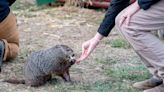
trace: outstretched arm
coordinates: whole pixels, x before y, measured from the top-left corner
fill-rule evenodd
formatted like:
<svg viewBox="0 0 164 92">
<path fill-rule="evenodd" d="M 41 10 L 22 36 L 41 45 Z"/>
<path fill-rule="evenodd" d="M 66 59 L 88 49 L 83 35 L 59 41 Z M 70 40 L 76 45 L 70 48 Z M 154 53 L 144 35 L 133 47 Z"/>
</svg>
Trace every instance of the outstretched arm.
<svg viewBox="0 0 164 92">
<path fill-rule="evenodd" d="M 126 7 L 129 5 L 129 1 L 131 0 L 112 0 L 107 11 L 103 20 L 95 36 L 89 40 L 83 43 L 82 46 L 82 52 L 81 57 L 76 61 L 79 62 L 85 59 L 89 56 L 99 43 L 101 39 L 104 39 L 102 38 L 108 36 L 108 35 L 113 27 L 114 27 L 115 23 L 115 19 L 119 12 L 120 12 Z"/>
</svg>

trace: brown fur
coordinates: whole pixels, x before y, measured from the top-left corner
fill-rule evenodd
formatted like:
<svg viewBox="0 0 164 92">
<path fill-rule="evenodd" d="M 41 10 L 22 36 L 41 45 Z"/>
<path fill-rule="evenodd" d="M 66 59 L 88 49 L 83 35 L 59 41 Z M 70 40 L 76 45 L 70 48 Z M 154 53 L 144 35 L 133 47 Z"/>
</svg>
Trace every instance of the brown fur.
<svg viewBox="0 0 164 92">
<path fill-rule="evenodd" d="M 42 85 L 46 83 L 49 79 L 50 81 L 52 77 L 52 74 L 55 74 L 61 77 L 66 81 L 71 81 L 69 73 L 69 69 L 75 62 L 74 54 L 72 49 L 65 45 L 57 45 L 51 48 L 46 50 L 42 50 L 37 52 L 32 53 L 27 59 L 27 63 L 26 61 L 24 68 L 24 72 L 25 76 L 24 75 L 24 80 L 17 80 L 13 79 L 5 80 L 3 81 L 6 82 L 14 84 L 25 84 L 29 86 L 37 87 Z"/>
</svg>

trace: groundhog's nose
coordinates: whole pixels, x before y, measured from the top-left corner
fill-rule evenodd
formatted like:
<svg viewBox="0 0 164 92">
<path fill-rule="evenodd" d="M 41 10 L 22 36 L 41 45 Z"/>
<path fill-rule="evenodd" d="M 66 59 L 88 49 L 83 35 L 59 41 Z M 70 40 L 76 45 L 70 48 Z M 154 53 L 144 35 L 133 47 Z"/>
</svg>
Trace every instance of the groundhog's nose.
<svg viewBox="0 0 164 92">
<path fill-rule="evenodd" d="M 73 59 L 71 61 L 71 65 L 73 65 L 76 61 L 77 60 Z"/>
</svg>

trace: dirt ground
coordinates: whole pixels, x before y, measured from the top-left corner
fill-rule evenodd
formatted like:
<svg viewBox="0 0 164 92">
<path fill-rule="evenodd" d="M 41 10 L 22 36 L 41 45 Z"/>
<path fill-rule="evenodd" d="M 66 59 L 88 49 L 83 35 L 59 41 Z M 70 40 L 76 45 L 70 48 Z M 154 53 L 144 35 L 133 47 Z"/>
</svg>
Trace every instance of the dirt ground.
<svg viewBox="0 0 164 92">
<path fill-rule="evenodd" d="M 3 65 L 2 72 L 0 75 L 0 79 L 17 78 L 23 78 L 23 66 L 27 56 L 32 52 L 42 49 L 49 48 L 57 44 L 64 44 L 70 46 L 74 50 L 78 58 L 81 52 L 81 44 L 85 41 L 89 39 L 94 36 L 104 15 L 104 12 L 100 11 L 85 9 L 81 9 L 73 7 L 58 7 L 54 8 L 48 8 L 44 9 L 40 8 L 34 8 L 22 10 L 16 10 L 12 11 L 17 15 L 18 30 L 20 33 L 20 52 L 18 57 L 10 62 L 8 62 Z M 104 74 L 104 67 L 111 67 L 104 64 L 109 64 L 113 61 L 117 61 L 120 65 L 123 64 L 131 66 L 135 66 L 133 64 L 128 62 L 134 61 L 137 65 L 139 60 L 139 59 L 131 48 L 127 49 L 121 48 L 112 48 L 108 43 L 112 39 L 117 36 L 119 36 L 116 30 L 113 30 L 109 37 L 103 39 L 97 48 L 88 59 L 82 62 L 78 66 L 77 64 L 72 67 L 70 71 L 71 76 L 72 80 L 78 84 L 70 87 L 69 88 L 69 84 L 64 83 L 58 77 L 58 81 L 54 83 L 49 83 L 39 88 L 31 88 L 24 85 L 14 85 L 6 83 L 0 83 L 0 92 L 55 92 L 92 92 L 90 91 L 86 91 L 82 88 L 77 88 L 77 85 L 86 85 L 94 81 L 105 80 L 110 80 L 110 77 Z M 63 88 L 68 86 L 67 91 L 63 90 Z M 65 86 L 60 87 L 64 84 Z M 61 85 L 56 85 L 59 83 Z M 86 90 L 88 90 L 87 88 L 86 86 Z M 94 92 L 96 91 L 91 91 Z M 108 91 L 103 91 L 106 92 Z"/>
</svg>

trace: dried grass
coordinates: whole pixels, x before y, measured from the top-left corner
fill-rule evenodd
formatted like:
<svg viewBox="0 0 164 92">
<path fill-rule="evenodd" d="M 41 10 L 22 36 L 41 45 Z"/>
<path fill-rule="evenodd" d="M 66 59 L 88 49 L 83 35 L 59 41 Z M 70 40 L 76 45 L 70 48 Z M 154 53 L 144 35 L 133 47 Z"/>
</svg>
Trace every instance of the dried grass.
<svg viewBox="0 0 164 92">
<path fill-rule="evenodd" d="M 84 3 L 90 3 L 91 4 L 92 3 L 91 0 L 67 0 L 65 4 L 65 6 L 75 6 L 84 7 Z"/>
</svg>

